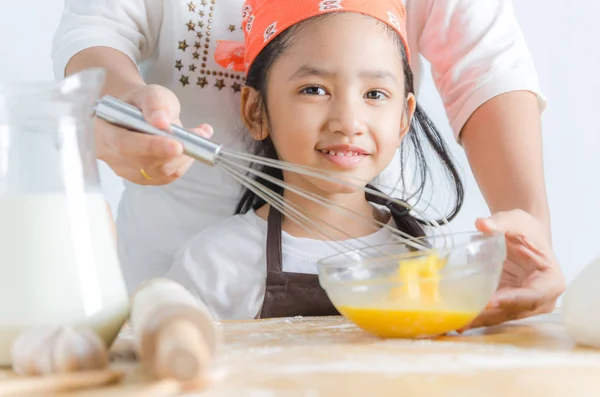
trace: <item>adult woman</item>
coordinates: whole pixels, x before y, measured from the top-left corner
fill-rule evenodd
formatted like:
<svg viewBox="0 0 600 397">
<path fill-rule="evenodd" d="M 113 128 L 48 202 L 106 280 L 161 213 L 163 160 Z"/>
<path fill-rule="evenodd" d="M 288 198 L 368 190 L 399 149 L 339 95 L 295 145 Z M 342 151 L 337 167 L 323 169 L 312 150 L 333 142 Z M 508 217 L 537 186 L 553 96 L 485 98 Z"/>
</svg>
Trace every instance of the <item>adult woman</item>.
<svg viewBox="0 0 600 397">
<path fill-rule="evenodd" d="M 508 0 L 490 3 L 473 0 L 407 0 L 408 35 L 417 83 L 420 75 L 419 53 L 431 62 L 434 80 L 442 97 L 453 131 L 464 147 L 480 187 L 492 213 L 519 208 L 533 215 L 546 226 L 547 244 L 551 237 L 542 166 L 540 112 L 544 105 L 533 64 Z M 243 0 L 126 0 L 98 3 L 91 0 L 67 0 L 63 17 L 54 44 L 55 71 L 58 77 L 92 66 L 103 66 L 110 74 L 104 92 L 122 98 L 141 108 L 148 119 L 160 128 L 172 121 L 188 126 L 199 126 L 198 133 L 209 136 L 214 132 L 214 139 L 231 148 L 244 150 L 236 104 L 244 79 L 236 59 L 221 59 L 216 47 L 242 40 L 240 12 Z M 97 155 L 127 182 L 117 218 L 120 257 L 129 288 L 134 288 L 144 279 L 165 273 L 176 250 L 195 233 L 231 214 L 238 199 L 238 185 L 214 168 L 204 167 L 183 155 L 180 145 L 170 140 L 126 132 L 99 121 L 97 129 Z M 545 273 L 548 284 L 535 290 L 535 303 L 529 302 L 525 312 L 521 310 L 518 296 L 511 308 L 482 317 L 482 325 L 550 309 L 565 283 L 558 275 Z M 322 0 L 322 7 L 338 7 L 344 0 Z M 540 269 L 529 269 L 523 280 Z"/>
</svg>

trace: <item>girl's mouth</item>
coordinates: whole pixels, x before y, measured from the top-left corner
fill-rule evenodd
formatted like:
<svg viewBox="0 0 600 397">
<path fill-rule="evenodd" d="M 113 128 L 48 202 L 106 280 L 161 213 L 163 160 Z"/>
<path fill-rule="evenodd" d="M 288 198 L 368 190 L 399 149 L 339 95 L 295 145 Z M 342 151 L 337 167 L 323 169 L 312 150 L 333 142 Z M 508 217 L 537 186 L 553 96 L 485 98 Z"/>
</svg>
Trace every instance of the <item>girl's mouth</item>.
<svg viewBox="0 0 600 397">
<path fill-rule="evenodd" d="M 343 168 L 351 168 L 356 166 L 369 155 L 365 150 L 358 148 L 349 148 L 336 148 L 318 149 L 317 151 L 324 157 L 331 162 Z"/>
</svg>

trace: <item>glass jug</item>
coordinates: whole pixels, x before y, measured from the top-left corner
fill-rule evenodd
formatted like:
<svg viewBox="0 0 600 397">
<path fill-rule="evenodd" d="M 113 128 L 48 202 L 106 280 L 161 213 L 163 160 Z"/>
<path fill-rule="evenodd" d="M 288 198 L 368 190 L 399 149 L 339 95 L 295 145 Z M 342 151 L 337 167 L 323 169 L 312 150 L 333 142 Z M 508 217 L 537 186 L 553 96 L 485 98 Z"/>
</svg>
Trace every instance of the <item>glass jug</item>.
<svg viewBox="0 0 600 397">
<path fill-rule="evenodd" d="M 10 365 L 10 346 L 24 327 L 61 325 L 86 326 L 95 330 L 108 346 L 113 342 L 128 315 L 129 301 L 117 256 L 106 204 L 100 187 L 93 132 L 93 110 L 105 79 L 105 72 L 101 69 L 90 69 L 57 82 L 42 84 L 26 84 L 0 85 L 0 366 Z"/>
</svg>

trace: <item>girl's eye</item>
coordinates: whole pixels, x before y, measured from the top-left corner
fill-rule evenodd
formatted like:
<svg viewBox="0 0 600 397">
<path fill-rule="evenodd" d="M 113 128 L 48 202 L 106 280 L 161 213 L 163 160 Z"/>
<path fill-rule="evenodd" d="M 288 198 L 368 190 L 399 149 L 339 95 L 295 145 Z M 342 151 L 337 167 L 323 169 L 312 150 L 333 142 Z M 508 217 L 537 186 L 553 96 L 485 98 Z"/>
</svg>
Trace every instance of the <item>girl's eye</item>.
<svg viewBox="0 0 600 397">
<path fill-rule="evenodd" d="M 321 87 L 317 86 L 309 86 L 311 87 L 307 87 L 302 90 L 301 93 L 309 95 L 326 95 L 326 91 Z"/>
<path fill-rule="evenodd" d="M 386 99 L 387 97 L 387 95 L 381 91 L 373 90 L 374 91 L 370 91 L 364 96 L 368 99 L 375 100 L 379 100 Z"/>
</svg>

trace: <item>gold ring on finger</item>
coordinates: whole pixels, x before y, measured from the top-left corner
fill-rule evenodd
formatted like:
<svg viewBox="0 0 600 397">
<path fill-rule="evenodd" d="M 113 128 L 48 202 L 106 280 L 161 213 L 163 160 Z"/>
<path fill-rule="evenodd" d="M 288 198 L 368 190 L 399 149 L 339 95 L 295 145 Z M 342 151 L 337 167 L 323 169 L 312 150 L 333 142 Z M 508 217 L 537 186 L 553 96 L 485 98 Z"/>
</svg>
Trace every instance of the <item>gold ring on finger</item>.
<svg viewBox="0 0 600 397">
<path fill-rule="evenodd" d="M 153 178 L 149 176 L 146 171 L 142 168 L 141 170 L 140 168 L 140 173 L 146 180 L 150 180 Z"/>
</svg>

